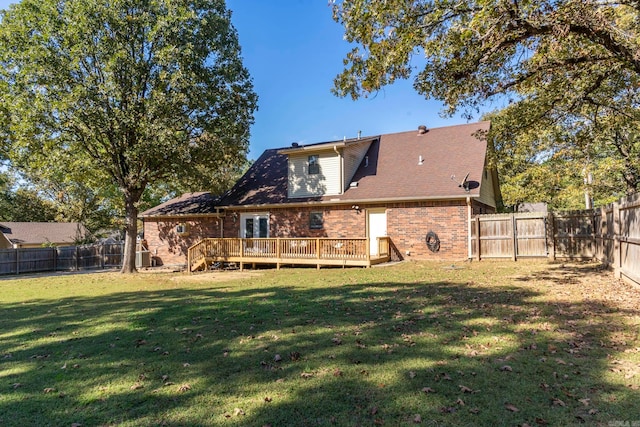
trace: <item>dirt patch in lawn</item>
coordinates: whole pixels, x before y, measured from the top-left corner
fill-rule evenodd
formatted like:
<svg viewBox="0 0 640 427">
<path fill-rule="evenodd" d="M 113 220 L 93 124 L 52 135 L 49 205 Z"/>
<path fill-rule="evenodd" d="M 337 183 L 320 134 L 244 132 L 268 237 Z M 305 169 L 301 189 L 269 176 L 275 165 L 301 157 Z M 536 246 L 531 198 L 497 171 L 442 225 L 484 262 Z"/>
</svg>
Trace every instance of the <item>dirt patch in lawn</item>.
<svg viewBox="0 0 640 427">
<path fill-rule="evenodd" d="M 221 282 L 225 281 L 246 279 L 258 277 L 263 274 L 258 272 L 236 271 L 215 271 L 211 272 L 196 273 L 189 275 L 189 274 L 173 277 L 172 280 L 176 282 Z"/>
<path fill-rule="evenodd" d="M 637 310 L 640 303 L 640 288 L 629 284 L 615 278 L 612 270 L 605 267 L 599 263 L 593 262 L 562 263 L 552 264 L 544 270 L 530 274 L 525 277 L 518 277 L 517 280 L 526 282 L 532 279 L 539 284 L 547 284 L 547 294 L 557 299 L 577 301 L 582 300 L 596 300 L 605 301 L 611 305 L 623 309 Z"/>
</svg>

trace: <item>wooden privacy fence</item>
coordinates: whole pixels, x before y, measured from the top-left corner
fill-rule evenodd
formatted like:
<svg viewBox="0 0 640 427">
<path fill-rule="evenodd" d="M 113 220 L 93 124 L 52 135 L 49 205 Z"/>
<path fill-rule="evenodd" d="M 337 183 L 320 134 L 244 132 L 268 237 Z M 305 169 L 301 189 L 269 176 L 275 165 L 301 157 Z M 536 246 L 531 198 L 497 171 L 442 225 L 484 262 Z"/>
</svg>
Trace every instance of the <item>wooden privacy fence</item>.
<svg viewBox="0 0 640 427">
<path fill-rule="evenodd" d="M 470 222 L 469 256 L 477 260 L 488 258 L 509 258 L 514 260 L 530 257 L 544 257 L 554 259 L 596 259 L 614 268 L 616 276 L 640 284 L 640 193 L 601 208 L 593 210 L 541 213 L 526 213 L 477 215 Z"/>
<path fill-rule="evenodd" d="M 0 274 L 16 274 L 52 271 L 76 271 L 90 269 L 121 267 L 122 263 L 123 243 L 115 244 L 92 245 L 61 247 L 29 248 L 6 249 L 0 250 Z"/>
</svg>

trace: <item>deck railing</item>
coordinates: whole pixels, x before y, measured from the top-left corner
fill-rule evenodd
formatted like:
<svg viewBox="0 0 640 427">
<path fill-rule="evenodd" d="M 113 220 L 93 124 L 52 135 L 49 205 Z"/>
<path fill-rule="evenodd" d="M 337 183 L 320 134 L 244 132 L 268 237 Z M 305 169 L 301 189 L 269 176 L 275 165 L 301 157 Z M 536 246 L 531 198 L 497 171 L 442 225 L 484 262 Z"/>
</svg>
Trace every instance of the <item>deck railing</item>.
<svg viewBox="0 0 640 427">
<path fill-rule="evenodd" d="M 371 256 L 368 238 L 258 238 L 254 239 L 236 238 L 206 238 L 189 248 L 188 253 L 188 265 L 190 271 L 205 261 L 227 261 L 245 263 L 259 262 L 280 264 L 280 263 L 305 264 L 334 264 L 342 260 L 345 264 L 360 265 L 371 265 L 372 261 L 378 261 L 382 258 L 388 258 L 390 254 L 389 247 L 389 237 L 378 238 L 378 255 Z"/>
</svg>

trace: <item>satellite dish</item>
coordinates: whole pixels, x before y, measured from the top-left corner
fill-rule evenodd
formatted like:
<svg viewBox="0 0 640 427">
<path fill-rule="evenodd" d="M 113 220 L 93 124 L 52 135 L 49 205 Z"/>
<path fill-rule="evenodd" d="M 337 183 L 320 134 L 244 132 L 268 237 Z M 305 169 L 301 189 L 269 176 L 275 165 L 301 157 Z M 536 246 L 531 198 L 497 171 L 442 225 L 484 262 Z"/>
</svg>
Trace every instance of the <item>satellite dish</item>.
<svg viewBox="0 0 640 427">
<path fill-rule="evenodd" d="M 463 188 L 466 192 L 469 192 L 470 188 L 468 179 L 469 175 L 469 173 L 467 173 L 464 178 L 462 182 L 459 185 L 459 187 Z"/>
</svg>

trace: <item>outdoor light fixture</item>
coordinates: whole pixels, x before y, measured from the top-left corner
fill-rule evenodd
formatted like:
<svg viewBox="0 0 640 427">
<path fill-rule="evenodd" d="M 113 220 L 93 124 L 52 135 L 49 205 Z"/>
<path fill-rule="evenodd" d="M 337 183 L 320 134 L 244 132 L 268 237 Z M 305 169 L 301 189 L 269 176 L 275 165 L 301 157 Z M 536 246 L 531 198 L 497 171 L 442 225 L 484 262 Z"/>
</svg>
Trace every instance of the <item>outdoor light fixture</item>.
<svg viewBox="0 0 640 427">
<path fill-rule="evenodd" d="M 361 209 L 360 209 L 359 205 L 352 205 L 352 207 L 350 207 L 358 213 L 360 213 Z"/>
</svg>

